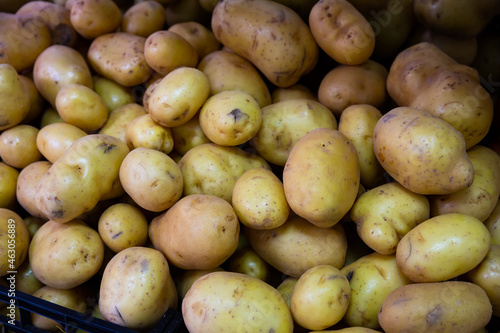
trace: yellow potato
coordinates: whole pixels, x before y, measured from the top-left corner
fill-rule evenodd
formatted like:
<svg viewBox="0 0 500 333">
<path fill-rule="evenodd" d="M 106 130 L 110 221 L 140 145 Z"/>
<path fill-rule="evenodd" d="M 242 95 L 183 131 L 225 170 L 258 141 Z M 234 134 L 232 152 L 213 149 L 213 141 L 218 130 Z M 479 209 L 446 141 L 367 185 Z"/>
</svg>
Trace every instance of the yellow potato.
<svg viewBox="0 0 500 333">
<path fill-rule="evenodd" d="M 99 134 L 111 135 L 121 140 L 126 143 L 126 133 L 128 125 L 133 120 L 146 114 L 144 107 L 136 103 L 129 103 L 116 108 L 110 113 L 107 121 L 104 125 L 99 131 Z"/>
<path fill-rule="evenodd" d="M 189 270 L 183 270 L 178 274 L 174 275 L 174 281 L 176 285 L 178 295 L 181 302 L 195 281 L 202 276 L 212 272 L 219 271 L 224 271 L 224 269 L 218 266 L 214 268 L 205 270 L 195 270 L 197 269 Z"/>
<path fill-rule="evenodd" d="M 165 24 L 166 16 L 164 7 L 157 1 L 141 1 L 129 7 L 123 14 L 121 25 L 121 30 L 125 32 L 140 36 L 146 38 L 153 33 L 157 31 L 162 30 Z"/>
<path fill-rule="evenodd" d="M 216 37 L 223 45 L 252 62 L 271 83 L 279 87 L 287 87 L 297 83 L 302 76 L 310 72 L 315 66 L 318 59 L 319 49 L 313 36 L 308 26 L 297 13 L 288 7 L 274 1 L 260 0 L 245 1 L 241 0 L 232 0 L 218 3 L 212 14 L 211 27 Z"/>
<path fill-rule="evenodd" d="M 142 147 L 134 149 L 128 153 L 121 164 L 119 172 L 120 181 L 124 189 L 139 206 L 150 211 L 159 212 L 166 210 L 176 203 L 181 197 L 183 190 L 183 175 L 180 168 L 175 161 L 166 154 L 160 151 Z"/>
<path fill-rule="evenodd" d="M 34 162 L 38 161 L 43 157 L 37 147 L 36 141 L 39 129 L 33 126 L 24 124 L 20 124 L 3 131 L 0 135 L 0 157 L 4 163 L 15 168 L 21 169 Z"/>
<path fill-rule="evenodd" d="M 46 219 L 46 215 L 37 207 L 36 201 L 37 185 L 41 177 L 48 171 L 52 164 L 50 162 L 42 160 L 30 164 L 21 170 L 18 178 L 16 196 L 19 203 L 30 215 L 41 218 Z"/>
<path fill-rule="evenodd" d="M 295 287 L 298 281 L 298 278 L 291 277 L 289 276 L 285 276 L 283 280 L 276 288 L 284 299 L 290 309 L 291 297 L 292 295 Z"/>
<path fill-rule="evenodd" d="M 173 147 L 174 151 L 181 155 L 181 156 L 185 154 L 192 148 L 199 145 L 211 142 L 202 130 L 199 121 L 199 117 L 197 113 L 196 115 L 187 122 L 181 125 L 171 128 L 171 130 L 173 141 Z"/>
<path fill-rule="evenodd" d="M 174 145 L 171 128 L 165 127 L 160 125 L 153 120 L 150 114 L 144 114 L 129 122 L 126 128 L 125 136 L 125 140 L 130 149 L 141 147 L 157 150 L 167 154 L 172 152 Z"/>
<path fill-rule="evenodd" d="M 436 194 L 446 194 L 455 192 L 471 185 L 474 178 L 474 168 L 466 153 L 464 137 L 447 122 L 425 111 L 406 107 L 397 107 L 384 114 L 375 125 L 373 136 L 373 148 L 379 162 L 391 177 L 412 192 L 425 195 Z"/>
<path fill-rule="evenodd" d="M 375 34 L 371 26 L 362 14 L 347 0 L 319 0 L 312 8 L 309 14 L 309 24 L 313 35 L 316 41 L 323 51 L 340 64 L 351 65 L 359 65 L 369 59 L 373 52 L 375 45 Z"/>
<path fill-rule="evenodd" d="M 174 32 L 181 36 L 185 39 L 194 47 L 197 52 L 198 58 L 200 60 L 207 55 L 220 49 L 220 43 L 215 37 L 212 31 L 202 24 L 198 22 L 192 21 L 188 21 L 184 22 L 180 22 L 172 25 L 168 28 L 168 31 Z"/>
<path fill-rule="evenodd" d="M 200 23 L 206 26 L 210 26 L 210 13 L 203 9 L 203 8 L 198 0 L 186 0 L 182 1 L 170 0 L 159 0 L 164 3 L 169 2 L 165 5 L 166 19 L 166 25 L 169 26 L 182 22 L 195 21 Z"/>
<path fill-rule="evenodd" d="M 273 229 L 265 229 L 261 230 L 245 227 L 244 232 L 252 248 L 267 262 L 279 271 L 290 276 L 298 278 L 307 270 L 315 266 L 323 264 L 330 265 L 340 269 L 344 264 L 347 246 L 347 243 L 344 229 L 341 224 L 328 228 L 317 227 L 300 217 L 291 215 L 287 221 L 281 226 Z"/>
<path fill-rule="evenodd" d="M 123 86 L 111 80 L 99 75 L 93 75 L 93 81 L 94 91 L 102 98 L 105 103 L 107 107 L 109 112 L 111 112 L 115 109 L 126 104 L 130 104 L 135 102 L 134 98 L 129 90 Z"/>
<path fill-rule="evenodd" d="M 292 99 L 307 99 L 317 101 L 317 96 L 309 88 L 302 84 L 296 84 L 286 88 L 276 88 L 272 91 L 271 96 L 272 104 L 277 103 L 281 101 Z"/>
<path fill-rule="evenodd" d="M 104 253 L 104 245 L 100 237 L 98 232 L 79 219 L 74 219 L 66 223 L 60 223 L 50 220 L 41 226 L 31 241 L 29 249 L 29 258 L 34 275 L 44 284 L 55 288 L 68 289 L 78 286 L 92 278 L 98 271 L 103 263 Z"/>
<path fill-rule="evenodd" d="M 444 281 L 446 282 L 419 283 L 402 286 L 391 292 L 384 301 L 380 310 L 379 319 L 382 329 L 387 333 L 406 332 L 410 333 L 425 332 L 476 332 L 487 325 L 492 315 L 491 305 L 487 296 L 482 288 L 472 283 L 461 281 Z"/>
<path fill-rule="evenodd" d="M 178 300 L 174 282 L 171 276 L 169 264 L 165 258 L 159 251 L 145 247 L 130 247 L 116 254 L 109 262 L 104 271 L 100 285 L 99 308 L 102 315 L 106 320 L 119 325 L 138 330 L 149 329 L 156 325 L 166 311 L 170 308 L 176 309 Z"/>
<path fill-rule="evenodd" d="M 300 326 L 310 330 L 320 330 L 325 329 L 338 323 L 342 319 L 346 312 L 351 298 L 351 288 L 349 282 L 346 277 L 338 268 L 328 265 L 319 265 L 309 269 L 300 276 L 294 288 L 291 298 L 291 310 L 293 318 Z"/>
<path fill-rule="evenodd" d="M 147 108 L 153 119 L 162 126 L 173 127 L 181 125 L 185 123 L 195 116 L 206 100 L 209 96 L 210 88 L 210 84 L 206 74 L 195 68 L 182 67 L 174 70 L 168 74 L 158 82 L 148 99 Z"/>
<path fill-rule="evenodd" d="M 32 78 L 24 75 L 19 75 L 20 82 L 21 80 L 22 89 L 28 100 L 30 105 L 29 110 L 25 117 L 23 118 L 22 123 L 29 124 L 34 122 L 32 121 L 36 121 L 40 114 L 43 112 L 46 102 L 43 98 L 38 91 Z M 16 107 L 19 108 L 19 106 Z"/>
<path fill-rule="evenodd" d="M 346 276 L 350 283 L 351 291 L 351 299 L 346 313 L 342 321 L 349 326 L 361 326 L 376 330 L 380 328 L 378 320 L 378 314 L 384 300 L 390 292 L 399 287 L 412 283 L 403 273 L 397 264 L 396 259 L 394 255 L 384 255 L 375 252 L 364 256 L 346 266 L 342 267 L 341 272 Z"/>
<path fill-rule="evenodd" d="M 321 333 L 319 332 L 328 333 L 383 333 L 380 331 L 369 328 L 360 326 L 353 326 L 349 327 L 331 330 L 327 329 L 328 330 L 315 331 L 311 331 L 307 333 Z"/>
<path fill-rule="evenodd" d="M 352 206 L 357 196 L 360 178 L 360 172 L 358 156 L 355 148 L 351 141 L 343 134 L 337 130 L 325 128 L 318 128 L 304 135 L 295 145 L 291 151 L 283 171 L 283 183 L 286 199 L 293 211 L 313 224 L 320 227 L 330 227 L 339 222 Z"/>
<path fill-rule="evenodd" d="M 17 204 L 16 189 L 20 171 L 8 165 L 3 162 L 0 162 L 0 208 L 14 209 Z"/>
<path fill-rule="evenodd" d="M 54 163 L 71 145 L 74 141 L 88 134 L 76 126 L 66 123 L 53 123 L 41 128 L 36 137 L 36 145 L 41 153 L 49 162 Z"/>
<path fill-rule="evenodd" d="M 173 265 L 182 269 L 210 269 L 219 266 L 227 260 L 236 250 L 238 243 L 240 227 L 236 213 L 230 204 L 221 198 L 209 195 L 194 194 L 183 197 L 164 213 L 154 218 L 151 222 L 149 228 L 149 237 L 155 249 L 160 250 Z"/>
<path fill-rule="evenodd" d="M 496 205 L 493 211 L 490 215 L 484 222 L 485 226 L 487 227 L 490 232 L 491 236 L 491 243 L 500 245 L 500 200 L 498 200 Z"/>
<path fill-rule="evenodd" d="M 78 33 L 80 35 L 87 39 L 94 39 L 99 36 L 115 31 L 120 25 L 122 19 L 122 15 L 120 9 L 114 1 L 110 0 L 80 0 L 73 2 L 75 3 L 71 6 L 70 17 L 71 24 Z"/>
<path fill-rule="evenodd" d="M 31 295 L 39 289 L 43 287 L 43 283 L 38 280 L 34 274 L 32 269 L 28 257 L 23 263 L 17 270 L 17 278 L 15 282 L 16 289 L 20 291 Z"/>
<path fill-rule="evenodd" d="M 0 249 L 0 277 L 6 276 L 11 271 L 15 271 L 24 261 L 27 257 L 30 244 L 30 236 L 27 225 L 21 217 L 14 211 L 4 208 L 0 208 L 0 238 L 1 242 Z"/>
<path fill-rule="evenodd" d="M 272 229 L 280 226 L 284 224 L 288 218 L 290 210 L 285 195 L 282 182 L 272 171 L 262 168 L 249 169 L 239 177 L 234 186 L 232 196 L 232 204 L 238 216 L 240 222 L 251 228 L 258 229 Z"/>
<path fill-rule="evenodd" d="M 400 241 L 397 247 L 396 254 L 397 262 L 404 274 L 411 280 L 415 282 L 438 282 L 452 279 L 471 270 L 481 262 L 488 252 L 491 242 L 491 236 L 488 230 L 482 222 L 473 216 L 459 213 L 448 213 L 431 218 L 421 223 L 406 234 Z"/>
<path fill-rule="evenodd" d="M 251 331 L 273 332 L 277 333 L 286 332 L 293 332 L 293 319 L 286 303 L 278 291 L 270 285 L 258 279 L 244 274 L 232 272 L 212 272 L 201 277 L 196 280 L 186 295 L 182 304 L 182 314 L 187 328 L 191 333 L 204 332 L 226 331 L 230 332 Z"/>
<path fill-rule="evenodd" d="M 227 260 L 224 264 L 224 267 L 226 267 L 227 271 L 242 273 L 259 279 L 265 282 L 270 283 L 270 279 L 272 270 L 271 266 L 251 248 L 251 246 L 247 245 L 236 250 Z"/>
<path fill-rule="evenodd" d="M 21 80 L 15 68 L 9 64 L 0 64 L 0 100 L 4 101 L 0 107 L 0 131 L 2 131 L 18 124 L 28 115 L 30 109 L 30 105 L 28 97 L 24 92 L 23 85 Z"/>
<path fill-rule="evenodd" d="M 64 122 L 55 109 L 51 107 L 49 107 L 43 111 L 41 116 L 40 125 L 41 128 L 53 123 L 64 123 Z"/>
</svg>

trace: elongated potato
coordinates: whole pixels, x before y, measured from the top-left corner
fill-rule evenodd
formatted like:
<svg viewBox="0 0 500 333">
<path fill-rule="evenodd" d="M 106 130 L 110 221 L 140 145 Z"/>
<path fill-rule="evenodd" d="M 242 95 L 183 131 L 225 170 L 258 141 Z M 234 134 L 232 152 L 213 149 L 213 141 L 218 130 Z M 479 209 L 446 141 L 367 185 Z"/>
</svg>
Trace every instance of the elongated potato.
<svg viewBox="0 0 500 333">
<path fill-rule="evenodd" d="M 48 170 L 51 167 L 52 163 L 42 160 L 30 164 L 21 170 L 17 182 L 17 189 L 16 194 L 17 200 L 22 207 L 32 216 L 47 220 L 46 215 L 38 208 L 36 203 L 37 185 L 40 179 Z"/>
</svg>

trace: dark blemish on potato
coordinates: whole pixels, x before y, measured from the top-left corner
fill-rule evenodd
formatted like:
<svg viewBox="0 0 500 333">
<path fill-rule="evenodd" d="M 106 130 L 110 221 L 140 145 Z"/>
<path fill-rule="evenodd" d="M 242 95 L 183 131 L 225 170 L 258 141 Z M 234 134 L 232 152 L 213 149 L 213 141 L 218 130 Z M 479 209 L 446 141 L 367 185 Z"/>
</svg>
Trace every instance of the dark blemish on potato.
<svg viewBox="0 0 500 333">
<path fill-rule="evenodd" d="M 273 328 L 272 327 L 269 331 L 269 333 L 275 333 L 275 329 Z"/>
<path fill-rule="evenodd" d="M 141 262 L 141 272 L 147 272 L 149 269 L 149 260 L 145 259 L 144 258 Z"/>
<path fill-rule="evenodd" d="M 271 20 L 270 19 L 270 23 L 281 23 L 285 21 L 285 12 L 281 10 L 280 9 L 277 13 L 277 16 L 273 16 Z"/>
<path fill-rule="evenodd" d="M 351 281 L 352 278 L 354 274 L 354 271 L 349 271 L 346 275 L 347 280 L 350 281 Z"/>
<path fill-rule="evenodd" d="M 236 122 L 240 120 L 240 119 L 245 117 L 246 115 L 248 118 L 248 115 L 240 110 L 239 108 L 235 108 L 230 112 L 226 115 L 234 117 L 234 121 Z"/>
<path fill-rule="evenodd" d="M 116 149 L 116 145 L 112 144 L 104 143 L 102 143 L 97 147 L 100 148 L 104 149 L 104 154 L 105 154 L 114 149 L 115 147 Z"/>
<path fill-rule="evenodd" d="M 338 275 L 332 275 L 328 277 L 328 280 L 331 280 L 336 279 L 341 277 Z"/>
<path fill-rule="evenodd" d="M 434 309 L 429 312 L 426 317 L 426 322 L 427 326 L 432 326 L 441 322 L 441 318 L 444 312 L 444 311 L 441 305 L 437 305 Z"/>
<path fill-rule="evenodd" d="M 397 116 L 393 114 L 387 114 L 383 116 L 382 120 L 384 123 Z"/>
<path fill-rule="evenodd" d="M 62 210 L 55 210 L 51 211 L 51 216 L 54 218 L 62 218 L 64 215 L 64 210 L 60 209 Z"/>
<path fill-rule="evenodd" d="M 112 239 L 115 239 L 122 235 L 122 232 L 121 231 L 116 234 L 112 236 Z"/>
</svg>

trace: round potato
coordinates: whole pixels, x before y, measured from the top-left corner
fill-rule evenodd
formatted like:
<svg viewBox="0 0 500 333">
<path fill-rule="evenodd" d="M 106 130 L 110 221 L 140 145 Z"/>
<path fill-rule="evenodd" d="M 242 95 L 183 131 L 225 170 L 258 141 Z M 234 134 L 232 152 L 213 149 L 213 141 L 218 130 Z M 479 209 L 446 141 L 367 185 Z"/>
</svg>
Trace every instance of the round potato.
<svg viewBox="0 0 500 333">
<path fill-rule="evenodd" d="M 71 6 L 70 17 L 71 24 L 78 33 L 80 35 L 87 39 L 94 39 L 99 36 L 115 31 L 120 25 L 122 18 L 121 12 L 117 4 L 111 0 L 78 0 Z"/>
<path fill-rule="evenodd" d="M 192 148 L 199 145 L 211 142 L 205 134 L 201 128 L 199 121 L 199 115 L 197 114 L 187 122 L 181 125 L 171 128 L 171 130 L 173 141 L 173 150 L 182 156 L 188 152 Z"/>
<path fill-rule="evenodd" d="M 41 153 L 49 162 L 53 163 L 70 147 L 73 142 L 88 134 L 78 127 L 67 123 L 53 123 L 41 128 L 36 137 L 36 145 Z"/>
<path fill-rule="evenodd" d="M 28 97 L 24 92 L 24 88 L 21 80 L 15 68 L 9 64 L 0 64 L 0 98 L 3 102 L 0 108 L 0 131 L 2 131 L 18 124 L 28 115 L 30 108 L 30 103 Z"/>
<path fill-rule="evenodd" d="M 125 138 L 126 142 L 130 149 L 141 147 L 157 150 L 167 154 L 172 152 L 174 145 L 174 141 L 171 128 L 165 127 L 160 125 L 153 120 L 150 114 L 144 114 L 129 122 L 126 128 Z"/>
<path fill-rule="evenodd" d="M 136 103 L 130 103 L 119 107 L 115 109 L 110 113 L 107 121 L 104 125 L 99 131 L 99 134 L 111 135 L 117 138 L 126 143 L 126 133 L 128 125 L 134 120 L 139 117 L 147 114 L 144 107 Z"/>
<path fill-rule="evenodd" d="M 15 271 L 24 261 L 27 257 L 30 244 L 30 236 L 28 228 L 25 222 L 18 214 L 11 210 L 4 208 L 0 208 L 0 238 L 1 242 L 0 249 L 1 258 L 0 265 L 0 277 L 7 275 L 11 271 Z"/>
<path fill-rule="evenodd" d="M 31 215 L 37 217 L 46 219 L 46 215 L 37 207 L 36 201 L 37 185 L 41 177 L 48 171 L 52 164 L 50 162 L 42 160 L 30 164 L 20 171 L 17 183 L 16 198 L 20 205 Z"/>
<path fill-rule="evenodd" d="M 166 16 L 164 7 L 157 1 L 141 1 L 131 6 L 124 12 L 121 24 L 121 30 L 125 32 L 140 36 L 146 38 L 153 33 L 157 31 L 162 30 L 165 24 Z"/>
<path fill-rule="evenodd" d="M 30 125 L 20 124 L 6 130 L 0 134 L 0 157 L 4 163 L 15 168 L 21 169 L 34 162 L 38 161 L 43 157 L 37 147 L 36 141 L 39 129 Z"/>
<path fill-rule="evenodd" d="M 14 209 L 17 204 L 16 190 L 17 186 L 17 182 L 19 177 L 20 171 L 8 165 L 3 162 L 0 162 L 0 208 Z"/>
<path fill-rule="evenodd" d="M 185 22 L 181 22 L 171 25 L 168 29 L 168 31 L 174 32 L 181 36 L 191 44 L 195 49 L 200 60 L 207 55 L 219 49 L 221 45 L 219 41 L 215 37 L 212 31 L 202 24 L 198 22 L 194 21 L 187 21 Z"/>
</svg>

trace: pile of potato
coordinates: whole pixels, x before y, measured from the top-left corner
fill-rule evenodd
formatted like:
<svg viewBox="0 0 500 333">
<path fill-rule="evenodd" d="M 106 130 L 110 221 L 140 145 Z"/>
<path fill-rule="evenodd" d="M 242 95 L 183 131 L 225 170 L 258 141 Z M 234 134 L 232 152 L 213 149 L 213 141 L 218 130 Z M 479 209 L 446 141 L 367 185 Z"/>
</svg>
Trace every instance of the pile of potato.
<svg viewBox="0 0 500 333">
<path fill-rule="evenodd" d="M 49 1 L 0 1 L 0 275 L 3 283 L 16 270 L 16 290 L 140 331 L 152 329 L 169 308 L 182 312 L 188 332 L 487 332 L 500 318 L 500 144 L 497 95 L 500 76 L 500 1 L 440 0 L 275 0 L 57 0 Z M 34 326 L 58 332 L 57 322 L 33 313 Z M 15 220 L 15 252 L 7 240 Z"/>
</svg>

